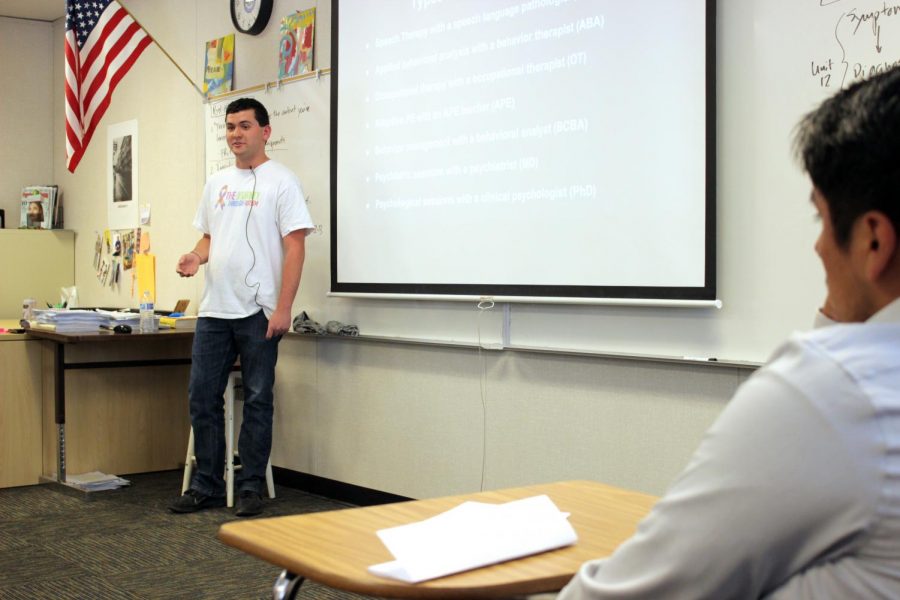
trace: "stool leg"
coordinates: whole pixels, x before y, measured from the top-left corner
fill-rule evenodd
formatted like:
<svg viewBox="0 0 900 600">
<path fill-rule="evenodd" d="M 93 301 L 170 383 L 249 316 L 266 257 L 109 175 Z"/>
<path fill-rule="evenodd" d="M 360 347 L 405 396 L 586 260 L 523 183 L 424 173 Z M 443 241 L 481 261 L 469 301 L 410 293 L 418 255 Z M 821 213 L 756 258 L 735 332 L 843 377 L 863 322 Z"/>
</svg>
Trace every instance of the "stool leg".
<svg viewBox="0 0 900 600">
<path fill-rule="evenodd" d="M 186 493 L 189 489 L 192 475 L 194 460 L 194 437 L 193 430 L 191 427 L 190 431 L 183 478 L 182 494 Z"/>
<path fill-rule="evenodd" d="M 296 598 L 301 586 L 305 579 L 304 577 L 293 574 L 286 570 L 283 570 L 276 580 L 273 586 L 273 591 L 272 596 L 273 600 L 293 600 Z"/>
<path fill-rule="evenodd" d="M 266 481 L 268 493 L 270 499 L 275 499 L 275 490 L 272 469 L 271 457 L 270 457 L 267 464 L 266 473 Z"/>
<path fill-rule="evenodd" d="M 226 490 L 227 500 L 226 504 L 229 508 L 234 506 L 234 394 L 235 373 L 229 375 L 224 397 L 225 409 L 226 461 L 225 470 Z"/>
</svg>

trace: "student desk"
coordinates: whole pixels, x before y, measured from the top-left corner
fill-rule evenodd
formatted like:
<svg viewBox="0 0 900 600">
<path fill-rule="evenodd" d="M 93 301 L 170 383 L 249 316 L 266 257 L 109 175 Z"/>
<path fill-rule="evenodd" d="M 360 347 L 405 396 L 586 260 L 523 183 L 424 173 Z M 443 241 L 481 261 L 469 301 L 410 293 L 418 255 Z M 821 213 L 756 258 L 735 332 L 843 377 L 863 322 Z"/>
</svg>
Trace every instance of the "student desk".
<svg viewBox="0 0 900 600">
<path fill-rule="evenodd" d="M 285 569 L 276 584 L 276 598 L 293 598 L 305 577 L 332 587 L 362 594 L 395 598 L 499 598 L 560 590 L 585 561 L 610 555 L 616 547 L 633 534 L 638 523 L 657 501 L 656 497 L 589 481 L 568 481 L 441 498 L 292 516 L 226 523 L 219 529 L 219 538 L 225 543 Z M 375 534 L 378 529 L 424 520 L 469 500 L 499 503 L 546 493 L 561 511 L 571 513 L 570 521 L 578 535 L 578 542 L 573 546 L 416 584 L 409 584 L 372 575 L 367 570 L 368 566 L 394 559 Z"/>
<path fill-rule="evenodd" d="M 26 336 L 43 340 L 52 347 L 50 360 L 44 359 L 45 379 L 48 370 L 52 372 L 53 408 L 56 431 L 56 481 L 65 484 L 67 464 L 66 413 L 66 372 L 72 370 L 99 369 L 116 369 L 138 367 L 152 367 L 190 364 L 189 344 L 194 332 L 187 330 L 163 330 L 153 333 L 116 334 L 99 330 L 95 333 L 59 333 L 47 330 L 29 329 Z M 154 429 L 146 423 L 153 420 L 153 416 L 146 416 L 147 410 L 139 410 L 145 420 L 135 423 L 135 417 L 130 416 L 125 423 L 115 424 L 127 431 L 121 437 L 135 436 L 138 429 Z M 134 389 L 94 390 L 94 392 L 127 397 L 136 393 Z M 183 457 L 183 445 L 187 439 L 187 424 L 177 439 L 176 455 Z M 76 346 L 80 349 L 78 360 L 66 361 L 67 349 Z M 181 393 L 186 407 L 186 386 L 179 383 L 184 389 Z M 161 390 L 166 386 L 167 381 L 158 381 Z M 143 394 L 152 394 L 157 391 L 144 389 Z M 168 357 L 172 350 L 180 356 Z M 93 432 L 97 436 L 104 434 L 102 430 Z M 144 380 L 143 385 L 150 388 Z"/>
</svg>

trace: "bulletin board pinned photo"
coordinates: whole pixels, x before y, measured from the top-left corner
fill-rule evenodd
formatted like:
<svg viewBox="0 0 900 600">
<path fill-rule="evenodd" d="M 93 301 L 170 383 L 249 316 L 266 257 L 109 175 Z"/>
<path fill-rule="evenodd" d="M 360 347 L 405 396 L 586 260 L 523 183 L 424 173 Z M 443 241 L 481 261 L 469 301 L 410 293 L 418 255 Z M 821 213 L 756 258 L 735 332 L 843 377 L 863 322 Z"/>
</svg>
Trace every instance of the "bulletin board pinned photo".
<svg viewBox="0 0 900 600">
<path fill-rule="evenodd" d="M 108 228 L 114 230 L 130 229 L 139 226 L 138 181 L 138 123 L 136 119 L 108 126 L 107 132 L 107 147 L 108 169 L 107 179 L 108 211 Z"/>
</svg>

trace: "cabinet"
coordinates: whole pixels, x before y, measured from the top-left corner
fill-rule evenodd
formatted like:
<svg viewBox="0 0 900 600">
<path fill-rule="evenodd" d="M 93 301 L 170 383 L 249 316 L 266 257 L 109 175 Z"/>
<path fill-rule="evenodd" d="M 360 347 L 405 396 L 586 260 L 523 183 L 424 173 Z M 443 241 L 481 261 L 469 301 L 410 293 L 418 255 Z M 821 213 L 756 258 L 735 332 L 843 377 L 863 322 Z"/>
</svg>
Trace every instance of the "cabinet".
<svg viewBox="0 0 900 600">
<path fill-rule="evenodd" d="M 37 484 L 42 471 L 42 430 L 41 426 L 42 404 L 41 343 L 36 340 L 26 340 L 24 335 L 5 335 L 0 335 L 0 488 Z M 0 321 L 0 326 L 9 326 L 11 322 Z"/>
<path fill-rule="evenodd" d="M 20 318 L 23 298 L 34 297 L 39 307 L 46 307 L 45 302 L 59 302 L 60 288 L 75 285 L 75 232 L 66 230 L 32 230 L 0 229 L 0 276 L 4 282 L 0 286 L 0 318 Z"/>
<path fill-rule="evenodd" d="M 42 472 L 42 343 L 22 335 L 0 334 L 0 488 L 36 484 Z M 17 327 L 22 313 L 22 300 L 27 297 L 34 297 L 40 307 L 46 301 L 59 302 L 60 288 L 74 285 L 74 232 L 65 230 L 30 230 L 0 229 L 0 327 Z"/>
</svg>

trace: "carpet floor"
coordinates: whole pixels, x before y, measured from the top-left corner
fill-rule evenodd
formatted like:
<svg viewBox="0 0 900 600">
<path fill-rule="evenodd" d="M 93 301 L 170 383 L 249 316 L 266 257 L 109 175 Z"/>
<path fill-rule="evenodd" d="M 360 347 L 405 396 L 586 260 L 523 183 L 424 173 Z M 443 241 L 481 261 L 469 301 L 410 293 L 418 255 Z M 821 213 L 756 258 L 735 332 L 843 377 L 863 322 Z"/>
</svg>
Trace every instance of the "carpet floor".
<svg viewBox="0 0 900 600">
<path fill-rule="evenodd" d="M 179 470 L 129 476 L 132 486 L 115 491 L 95 493 L 90 501 L 42 485 L 0 490 L 0 600 L 37 599 L 144 600 L 168 599 L 270 599 L 272 584 L 281 569 L 220 543 L 216 535 L 221 524 L 238 519 L 229 508 L 218 508 L 185 515 L 172 514 L 166 506 L 179 495 L 182 474 Z M 266 499 L 265 517 L 305 513 L 344 508 L 349 505 L 278 485 L 275 499 Z M 343 592 L 305 581 L 297 598 L 360 599 L 365 597 Z"/>
</svg>

